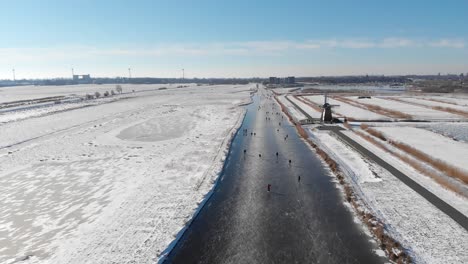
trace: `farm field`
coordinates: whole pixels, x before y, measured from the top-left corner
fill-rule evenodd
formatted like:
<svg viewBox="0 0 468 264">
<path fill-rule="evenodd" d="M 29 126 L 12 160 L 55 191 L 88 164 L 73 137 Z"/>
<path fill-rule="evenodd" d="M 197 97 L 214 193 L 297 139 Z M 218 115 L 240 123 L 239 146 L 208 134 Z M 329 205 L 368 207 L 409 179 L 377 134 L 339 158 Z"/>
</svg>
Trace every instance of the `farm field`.
<svg viewBox="0 0 468 264">
<path fill-rule="evenodd" d="M 340 105 L 333 108 L 333 112 L 341 116 L 345 116 L 348 118 L 358 120 L 364 120 L 368 121 L 373 120 L 389 120 L 390 118 L 386 116 L 364 109 L 357 107 L 341 101 L 339 101 L 329 97 L 328 100 L 330 104 L 335 105 Z M 312 96 L 304 96 L 305 99 L 310 101 L 318 105 L 323 105 L 324 99 L 324 95 L 316 95 Z"/>
<path fill-rule="evenodd" d="M 467 161 L 468 153 L 468 143 L 458 142 L 449 138 L 427 130 L 411 127 L 374 127 L 374 129 L 383 133 L 389 140 L 401 142 L 414 148 L 434 158 L 445 162 L 467 172 L 468 172 L 468 165 Z"/>
<path fill-rule="evenodd" d="M 468 108 L 462 104 L 464 98 L 450 98 L 443 102 L 447 97 L 424 95 L 373 95 L 369 98 L 358 99 L 358 96 L 333 94 L 328 97 L 328 103 L 339 106 L 331 108 L 336 117 L 347 116 L 351 126 L 332 124 L 344 128 L 344 134 L 395 168 L 463 214 L 468 217 L 468 164 L 465 159 L 468 155 L 468 122 L 462 112 Z M 357 151 L 331 132 L 317 129 L 321 124 L 304 125 L 309 130 L 309 138 L 335 161 L 358 197 L 361 205 L 387 225 L 387 232 L 412 252 L 413 260 L 418 263 L 463 263 L 468 261 L 468 256 L 462 247 L 456 246 L 468 238 L 468 233 L 447 215 L 435 208 L 426 200 L 385 169 Z M 304 99 L 318 106 L 323 105 L 324 95 L 299 95 Z M 312 107 L 306 104 L 297 104 L 305 111 L 311 111 Z M 430 100 L 433 96 L 436 100 Z"/>
<path fill-rule="evenodd" d="M 94 94 L 96 91 L 102 94 L 107 91 L 116 90 L 116 84 L 104 84 L 100 85 L 92 84 L 85 84 L 83 85 L 74 85 L 52 86 L 24 86 L 4 87 L 0 87 L 0 104 L 10 102 L 24 100 L 31 100 L 48 97 L 62 96 L 67 97 L 85 96 L 87 94 Z M 178 84 L 165 84 L 139 85 L 127 84 L 123 86 L 123 92 L 126 93 L 136 91 L 155 90 L 163 87 L 172 88 L 179 86 Z M 183 84 L 186 85 L 194 85 L 192 84 Z"/>
<path fill-rule="evenodd" d="M 418 97 L 397 97 L 396 99 L 413 104 L 425 106 L 430 107 L 438 108 L 443 111 L 449 111 L 453 109 L 453 110 L 460 111 L 461 114 L 465 113 L 468 117 L 468 106 L 456 105 L 457 104 L 445 103 L 444 102 L 429 100 L 432 98 Z"/>
<path fill-rule="evenodd" d="M 29 263 L 120 263 L 133 262 L 142 263 L 155 262 L 159 253 L 166 248 L 193 213 L 204 196 L 211 188 L 223 164 L 233 133 L 241 123 L 245 110 L 239 105 L 250 101 L 250 95 L 253 85 L 220 85 L 162 90 L 158 91 L 158 86 L 134 87 L 147 90 L 129 96 L 115 96 L 112 101 L 89 100 L 94 102 L 92 106 L 51 113 L 1 124 L 0 163 L 0 256 L 0 263 L 15 263 L 24 259 Z M 55 90 L 42 87 L 45 95 L 57 95 Z M 78 91 L 101 89 L 97 87 L 74 87 Z M 41 97 L 40 87 L 30 87 L 35 90 L 29 93 Z M 5 117 L 15 112 L 1 113 Z"/>
<path fill-rule="evenodd" d="M 468 106 L 468 96 L 464 95 L 460 95 L 456 94 L 458 95 L 454 95 L 450 96 L 448 95 L 434 96 L 424 95 L 423 98 L 428 98 L 426 99 L 434 100 L 447 103 L 454 105 L 464 106 Z"/>
<path fill-rule="evenodd" d="M 410 103 L 404 103 L 397 101 L 390 100 L 385 98 L 375 97 L 368 99 L 363 99 L 359 100 L 354 96 L 352 97 L 345 97 L 347 98 L 362 103 L 371 105 L 392 110 L 401 112 L 408 115 L 413 119 L 424 120 L 451 120 L 460 119 L 463 117 L 458 115 L 453 114 L 442 111 L 435 110 L 420 106 L 415 105 Z"/>
<path fill-rule="evenodd" d="M 366 158 L 328 132 L 310 129 L 311 139 L 316 143 L 336 161 L 359 197 L 364 210 L 369 210 L 388 226 L 387 231 L 407 248 L 412 251 L 413 259 L 418 263 L 439 263 L 444 261 L 454 263 L 459 263 L 468 260 L 468 256 L 461 245 L 468 237 L 468 233 L 450 218 L 435 208 L 431 204 L 405 185 L 386 170 Z M 350 131 L 346 131 L 345 133 L 407 174 L 437 195 L 455 206 L 461 211 L 468 215 L 467 199 L 445 189 L 429 178 L 420 174 L 409 166 L 388 154 Z"/>
</svg>

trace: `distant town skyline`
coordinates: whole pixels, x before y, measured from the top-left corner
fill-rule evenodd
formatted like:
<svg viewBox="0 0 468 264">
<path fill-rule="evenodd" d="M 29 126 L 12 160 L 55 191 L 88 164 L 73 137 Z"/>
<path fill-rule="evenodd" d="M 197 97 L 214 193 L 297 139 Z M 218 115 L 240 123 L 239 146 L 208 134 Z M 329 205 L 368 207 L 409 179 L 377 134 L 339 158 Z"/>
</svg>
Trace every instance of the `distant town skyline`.
<svg viewBox="0 0 468 264">
<path fill-rule="evenodd" d="M 98 1 L 84 0 L 76 2 L 68 2 L 55 0 L 44 2 L 30 0 L 9 2 L 2 1 L 2 13 L 0 25 L 0 79 L 12 79 L 14 68 L 16 79 L 31 78 L 71 78 L 73 67 L 75 74 L 90 74 L 97 77 L 128 76 L 130 67 L 132 77 L 182 77 L 182 68 L 186 78 L 299 76 L 383 74 L 387 75 L 452 73 L 457 74 L 468 72 L 468 34 L 467 1 L 392 1 L 384 4 L 373 1 L 291 1 L 280 3 L 273 1 L 235 1 L 223 3 L 216 1 Z"/>
</svg>

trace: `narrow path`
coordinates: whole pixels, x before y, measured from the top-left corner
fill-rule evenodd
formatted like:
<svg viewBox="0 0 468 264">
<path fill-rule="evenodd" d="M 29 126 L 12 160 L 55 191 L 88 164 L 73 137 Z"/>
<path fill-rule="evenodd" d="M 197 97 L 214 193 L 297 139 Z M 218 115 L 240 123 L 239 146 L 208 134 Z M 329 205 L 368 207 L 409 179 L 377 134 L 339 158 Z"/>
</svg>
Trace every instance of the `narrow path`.
<svg viewBox="0 0 468 264">
<path fill-rule="evenodd" d="M 308 113 L 298 106 L 298 105 L 288 98 L 288 96 L 285 96 L 286 99 L 299 111 L 303 114 L 312 122 L 312 120 L 313 120 L 315 119 L 311 117 Z"/>
<path fill-rule="evenodd" d="M 260 90 L 260 95 L 254 96 L 254 103 L 248 106 L 248 112 L 240 131 L 234 140 L 218 185 L 213 195 L 192 223 L 181 239 L 166 259 L 166 263 L 383 263 L 386 259 L 378 256 L 374 253 L 377 246 L 365 232 L 365 228 L 355 223 L 352 213 L 343 203 L 343 196 L 321 161 L 295 131 L 274 101 L 264 90 Z M 271 183 L 271 192 L 267 191 L 267 185 Z"/>
<path fill-rule="evenodd" d="M 422 196 L 428 201 L 455 221 L 468 231 L 468 217 L 463 214 L 453 207 L 432 193 L 422 186 L 400 171 L 388 163 L 383 160 L 373 153 L 340 131 L 344 129 L 337 126 L 322 126 L 317 129 L 325 130 L 329 130 L 333 132 L 338 136 L 345 142 L 351 146 L 363 155 L 367 157 L 388 171 L 412 189 Z"/>
</svg>

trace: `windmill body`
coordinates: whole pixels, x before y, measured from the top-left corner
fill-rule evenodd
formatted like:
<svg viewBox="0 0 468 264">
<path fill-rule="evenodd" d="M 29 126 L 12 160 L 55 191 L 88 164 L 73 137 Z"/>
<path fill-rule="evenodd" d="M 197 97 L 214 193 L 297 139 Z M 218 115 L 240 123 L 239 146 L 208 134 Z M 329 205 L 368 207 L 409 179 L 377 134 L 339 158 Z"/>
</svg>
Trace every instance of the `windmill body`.
<svg viewBox="0 0 468 264">
<path fill-rule="evenodd" d="M 324 97 L 324 103 L 322 107 L 321 121 L 327 123 L 331 123 L 333 122 L 332 107 L 336 107 L 340 105 L 332 105 L 328 103 L 328 94 L 325 94 Z"/>
</svg>

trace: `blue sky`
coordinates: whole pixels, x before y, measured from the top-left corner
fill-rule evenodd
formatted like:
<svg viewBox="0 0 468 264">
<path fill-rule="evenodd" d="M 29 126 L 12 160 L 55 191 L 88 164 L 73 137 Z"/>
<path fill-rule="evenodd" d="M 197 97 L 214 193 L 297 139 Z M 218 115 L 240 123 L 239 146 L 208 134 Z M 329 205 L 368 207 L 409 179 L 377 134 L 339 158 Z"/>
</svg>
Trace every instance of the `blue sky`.
<svg viewBox="0 0 468 264">
<path fill-rule="evenodd" d="M 68 77 L 73 67 L 76 73 L 90 73 L 95 76 L 126 76 L 130 66 L 134 76 L 179 77 L 184 67 L 188 77 L 264 77 L 272 75 L 284 76 L 288 75 L 305 76 L 355 74 L 455 73 L 468 72 L 468 1 L 314 1 L 310 0 L 296 1 L 157 1 L 118 1 L 92 1 L 88 0 L 62 1 L 51 0 L 45 1 L 0 1 L 0 79 L 11 78 L 13 67 L 20 78 Z"/>
</svg>

